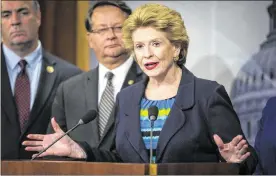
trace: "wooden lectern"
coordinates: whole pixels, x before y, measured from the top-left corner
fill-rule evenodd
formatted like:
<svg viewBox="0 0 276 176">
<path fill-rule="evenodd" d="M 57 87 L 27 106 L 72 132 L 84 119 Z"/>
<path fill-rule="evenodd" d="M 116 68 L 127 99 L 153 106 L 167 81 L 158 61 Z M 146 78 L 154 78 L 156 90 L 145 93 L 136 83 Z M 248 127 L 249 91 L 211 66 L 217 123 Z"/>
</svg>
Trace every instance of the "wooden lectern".
<svg viewBox="0 0 276 176">
<path fill-rule="evenodd" d="M 187 174 L 192 175 L 201 175 L 205 174 L 212 175 L 235 175 L 239 174 L 239 169 L 238 165 L 234 164 L 220 163 L 181 163 L 159 164 L 150 165 L 148 164 L 121 163 L 97 163 L 93 162 L 71 161 L 46 161 L 40 160 L 38 161 L 1 161 L 1 174 L 6 175 L 183 175 Z"/>
</svg>

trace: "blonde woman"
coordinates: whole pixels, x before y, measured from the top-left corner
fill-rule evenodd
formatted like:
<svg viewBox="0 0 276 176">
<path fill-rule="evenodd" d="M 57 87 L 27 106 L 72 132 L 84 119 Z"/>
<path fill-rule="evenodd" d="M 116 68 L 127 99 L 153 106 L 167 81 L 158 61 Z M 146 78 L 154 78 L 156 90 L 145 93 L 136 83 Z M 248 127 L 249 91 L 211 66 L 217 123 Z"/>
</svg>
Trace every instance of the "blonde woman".
<svg viewBox="0 0 276 176">
<path fill-rule="evenodd" d="M 150 106 L 157 106 L 159 110 L 159 114 L 157 119 L 154 124 L 153 151 L 153 160 L 157 163 L 205 162 L 219 162 L 242 163 L 243 172 L 248 174 L 253 173 L 257 162 L 255 151 L 246 141 L 241 128 L 240 123 L 223 86 L 213 81 L 206 80 L 197 78 L 184 66 L 186 59 L 188 45 L 189 41 L 185 26 L 179 13 L 165 6 L 157 4 L 145 4 L 134 11 L 125 22 L 123 28 L 123 37 L 126 48 L 135 55 L 136 61 L 144 72 L 149 78 L 123 90 L 117 95 L 116 137 L 115 142 L 115 153 L 111 152 L 92 149 L 85 143 L 79 142 L 78 145 L 69 138 L 62 139 L 64 143 L 57 146 L 43 155 L 56 154 L 65 156 L 84 158 L 93 161 L 119 161 L 126 162 L 145 163 L 149 162 L 149 137 L 150 123 L 147 110 Z M 53 119 L 53 126 L 56 126 L 56 133 L 63 133 Z M 65 144 L 67 150 L 56 152 Z M 45 145 L 42 140 L 42 145 Z"/>
</svg>

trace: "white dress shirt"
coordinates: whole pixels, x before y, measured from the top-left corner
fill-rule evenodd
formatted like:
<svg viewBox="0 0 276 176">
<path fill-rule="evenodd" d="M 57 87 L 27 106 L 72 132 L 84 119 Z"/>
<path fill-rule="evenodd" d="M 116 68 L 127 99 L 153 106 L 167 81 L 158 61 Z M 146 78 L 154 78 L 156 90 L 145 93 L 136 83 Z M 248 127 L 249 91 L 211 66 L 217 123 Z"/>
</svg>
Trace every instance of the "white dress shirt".
<svg viewBox="0 0 276 176">
<path fill-rule="evenodd" d="M 107 78 L 105 77 L 106 73 L 110 71 L 111 72 L 114 74 L 112 81 L 114 88 L 114 101 L 116 101 L 116 96 L 121 89 L 122 87 L 128 72 L 133 62 L 133 58 L 131 56 L 130 58 L 126 60 L 123 64 L 116 68 L 112 70 L 107 69 L 105 66 L 99 63 L 99 69 L 98 88 L 98 104 L 100 103 L 101 97 L 103 93 L 107 83 Z"/>
</svg>

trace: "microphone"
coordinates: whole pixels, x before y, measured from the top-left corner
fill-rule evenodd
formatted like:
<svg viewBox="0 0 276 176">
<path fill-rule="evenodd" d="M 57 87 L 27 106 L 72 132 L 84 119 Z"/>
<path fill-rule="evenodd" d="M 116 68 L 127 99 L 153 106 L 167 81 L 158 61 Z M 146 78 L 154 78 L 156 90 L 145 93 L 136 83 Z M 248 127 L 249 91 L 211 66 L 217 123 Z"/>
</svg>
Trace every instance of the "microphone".
<svg viewBox="0 0 276 176">
<path fill-rule="evenodd" d="M 154 121 L 157 119 L 158 115 L 158 108 L 156 106 L 152 106 L 148 109 L 148 114 L 150 122 L 151 120 L 151 124 L 150 139 L 150 164 L 154 163 L 153 162 L 153 154 L 152 143 L 153 133 Z"/>
<path fill-rule="evenodd" d="M 93 120 L 97 117 L 97 111 L 95 110 L 90 110 L 82 117 L 84 118 L 81 118 L 75 126 L 68 130 L 68 131 L 58 138 L 47 147 L 41 151 L 34 157 L 30 160 L 34 160 L 35 159 L 48 149 L 58 141 L 66 135 L 75 129 L 79 126 L 85 124 L 86 124 Z"/>
</svg>

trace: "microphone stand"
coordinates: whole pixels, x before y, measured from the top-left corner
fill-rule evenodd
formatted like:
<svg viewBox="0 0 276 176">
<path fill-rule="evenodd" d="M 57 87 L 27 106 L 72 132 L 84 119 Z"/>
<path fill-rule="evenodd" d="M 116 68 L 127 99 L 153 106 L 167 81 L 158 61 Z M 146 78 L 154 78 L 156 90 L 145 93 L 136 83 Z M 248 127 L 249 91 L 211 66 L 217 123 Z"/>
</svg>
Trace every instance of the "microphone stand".
<svg viewBox="0 0 276 176">
<path fill-rule="evenodd" d="M 150 137 L 150 164 L 153 164 L 154 163 L 153 158 L 153 152 L 152 145 L 153 131 L 154 121 L 151 120 L 151 124 Z"/>
</svg>

